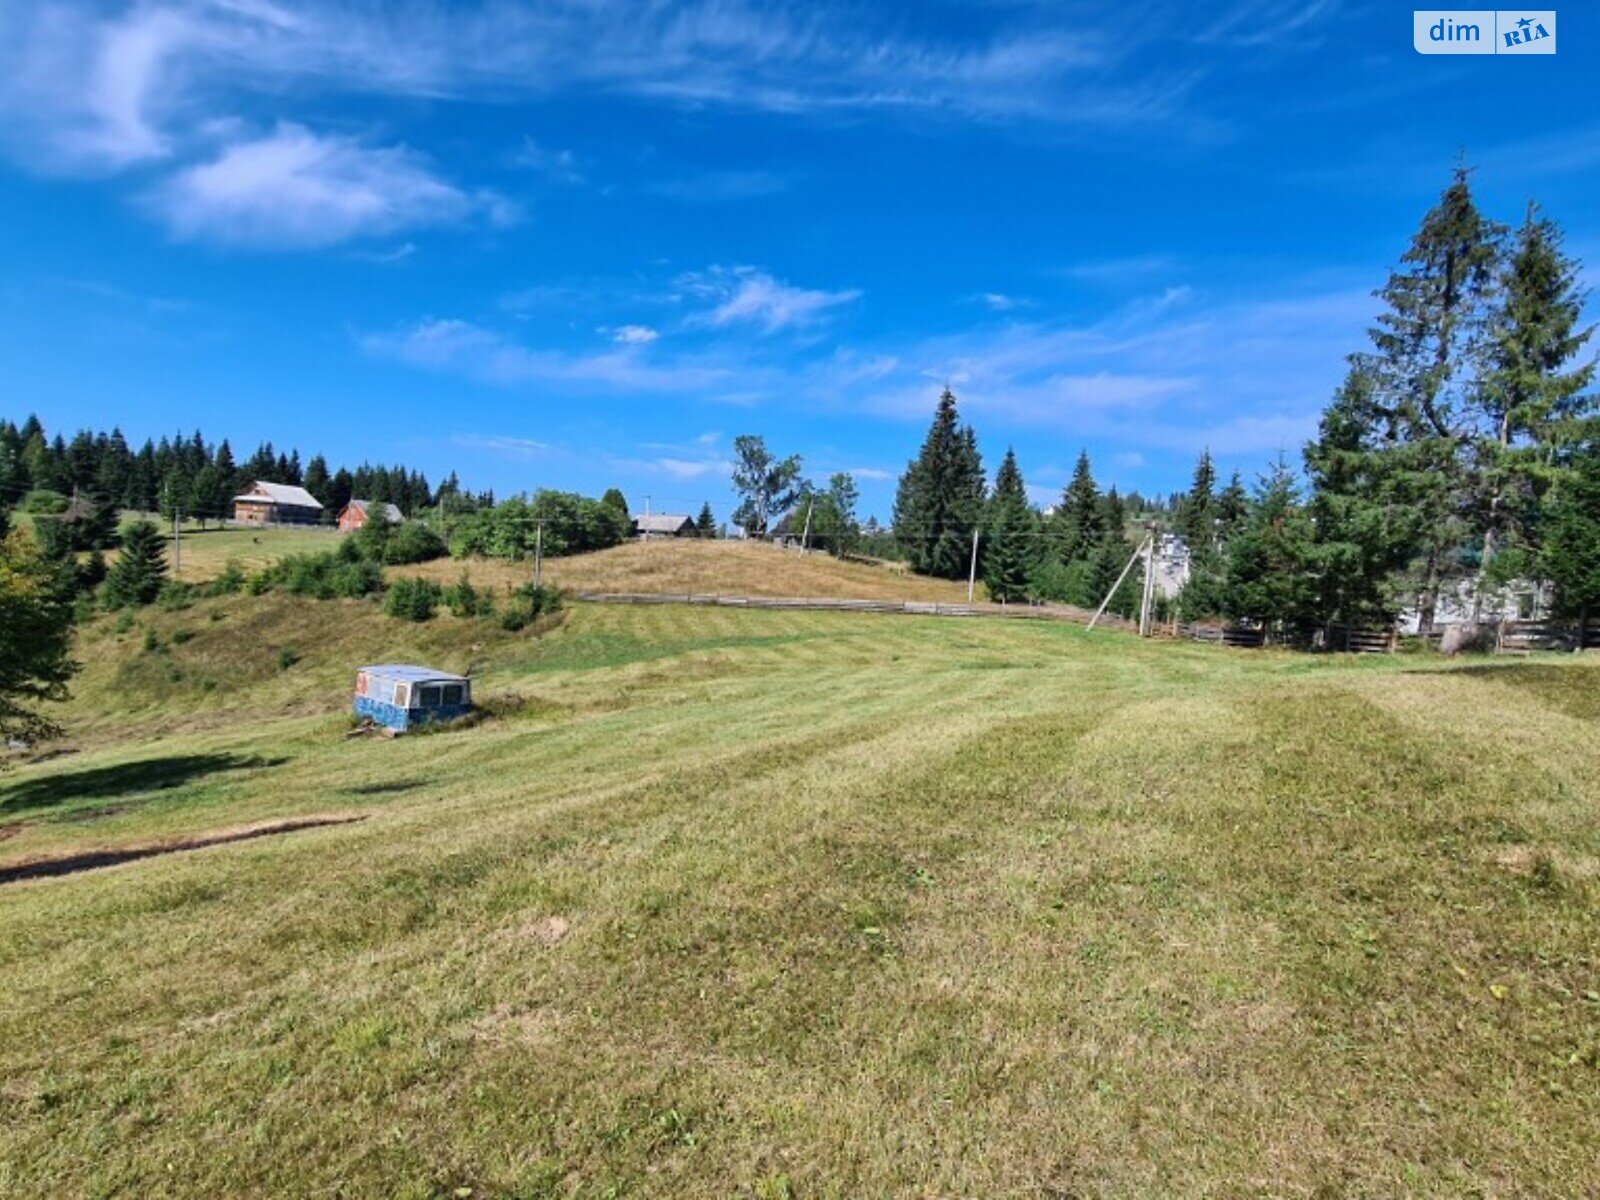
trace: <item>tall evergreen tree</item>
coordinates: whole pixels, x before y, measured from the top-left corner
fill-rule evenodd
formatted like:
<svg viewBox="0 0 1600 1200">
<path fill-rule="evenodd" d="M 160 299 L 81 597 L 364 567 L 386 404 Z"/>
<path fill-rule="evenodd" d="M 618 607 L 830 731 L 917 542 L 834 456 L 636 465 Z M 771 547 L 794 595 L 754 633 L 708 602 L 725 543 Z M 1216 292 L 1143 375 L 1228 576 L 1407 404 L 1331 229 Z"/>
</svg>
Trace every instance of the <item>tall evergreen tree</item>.
<svg viewBox="0 0 1600 1200">
<path fill-rule="evenodd" d="M 1305 448 L 1304 459 L 1312 490 L 1309 512 L 1313 529 L 1314 619 L 1320 624 L 1364 628 L 1386 627 L 1397 613 L 1393 579 L 1408 562 L 1417 543 L 1417 524 L 1403 494 L 1397 494 L 1397 481 L 1382 459 L 1388 443 L 1373 402 L 1374 379 L 1357 364 L 1352 368 L 1323 415 L 1317 439 Z"/>
<path fill-rule="evenodd" d="M 58 734 L 60 730 L 35 707 L 39 702 L 64 700 L 67 683 L 78 666 L 69 658 L 73 608 L 68 591 L 59 586 L 59 569 L 41 555 L 32 538 L 20 528 L 0 537 L 0 650 L 0 737 L 38 740 Z"/>
<path fill-rule="evenodd" d="M 328 489 L 331 477 L 326 459 L 322 454 L 316 454 L 308 462 L 305 469 L 303 481 L 304 489 L 326 505 Z"/>
<path fill-rule="evenodd" d="M 717 526 L 710 503 L 705 501 L 696 521 L 696 534 L 703 539 L 714 539 L 717 534 Z M 601 503 L 606 504 L 603 496 Z"/>
<path fill-rule="evenodd" d="M 1538 496 L 1552 481 L 1562 451 L 1596 401 L 1582 394 L 1594 378 L 1595 364 L 1574 362 L 1595 327 L 1577 327 L 1585 298 L 1577 282 L 1577 264 L 1562 253 L 1560 231 L 1531 204 L 1501 276 L 1500 298 L 1492 317 L 1483 379 L 1473 395 L 1480 417 L 1475 455 L 1482 548 L 1474 605 L 1476 615 L 1495 569 L 1497 553 L 1518 542 L 1530 549 Z M 1528 561 L 1524 553 L 1517 556 L 1519 566 Z"/>
<path fill-rule="evenodd" d="M 1421 632 L 1431 633 L 1441 589 L 1461 563 L 1460 551 L 1470 536 L 1468 516 L 1475 490 L 1466 451 L 1472 440 L 1472 394 L 1479 384 L 1496 281 L 1496 266 L 1503 229 L 1482 215 L 1473 201 L 1466 168 L 1459 168 L 1437 204 L 1427 214 L 1397 268 L 1377 294 L 1386 307 L 1369 333 L 1374 347 L 1355 362 L 1373 381 L 1373 407 L 1388 441 L 1381 462 L 1399 499 L 1411 509 L 1417 522 L 1419 560 L 1415 574 Z"/>
<path fill-rule="evenodd" d="M 1174 528 L 1195 553 L 1207 549 L 1216 539 L 1216 523 L 1215 468 L 1208 449 L 1203 451 L 1197 463 L 1190 489 L 1178 504 L 1174 520 Z"/>
<path fill-rule="evenodd" d="M 1010 602 L 1027 599 L 1037 549 L 1037 518 L 1027 498 L 1025 485 L 1012 448 L 1008 449 L 995 478 L 995 485 L 987 506 L 983 552 L 984 581 L 991 600 Z"/>
<path fill-rule="evenodd" d="M 1072 476 L 1053 515 L 1051 543 L 1053 551 L 1063 564 L 1086 560 L 1104 539 L 1102 496 L 1093 476 L 1090 460 L 1086 450 L 1080 450 Z"/>
<path fill-rule="evenodd" d="M 915 570 L 945 578 L 965 578 L 969 569 L 972 537 L 983 516 L 985 482 L 974 432 L 960 425 L 955 395 L 946 387 L 941 395 L 931 427 L 917 458 L 909 464 L 898 485 L 894 509 L 894 533 Z"/>
<path fill-rule="evenodd" d="M 1313 535 L 1310 520 L 1302 505 L 1297 484 L 1286 463 L 1280 458 L 1259 482 L 1244 522 L 1226 544 L 1226 575 L 1222 591 L 1222 612 L 1231 619 L 1250 618 L 1277 629 L 1306 619 L 1312 614 L 1317 590 L 1313 569 Z"/>
<path fill-rule="evenodd" d="M 1555 585 L 1558 610 L 1586 622 L 1600 612 L 1600 435 L 1574 455 L 1547 498 L 1543 528 L 1544 540 L 1540 566 Z"/>
<path fill-rule="evenodd" d="M 120 553 L 117 560 L 108 573 L 104 587 L 104 598 L 108 607 L 116 608 L 147 605 L 156 599 L 165 580 L 167 571 L 164 542 L 161 534 L 153 523 L 142 520 L 133 523 L 124 531 Z"/>
</svg>

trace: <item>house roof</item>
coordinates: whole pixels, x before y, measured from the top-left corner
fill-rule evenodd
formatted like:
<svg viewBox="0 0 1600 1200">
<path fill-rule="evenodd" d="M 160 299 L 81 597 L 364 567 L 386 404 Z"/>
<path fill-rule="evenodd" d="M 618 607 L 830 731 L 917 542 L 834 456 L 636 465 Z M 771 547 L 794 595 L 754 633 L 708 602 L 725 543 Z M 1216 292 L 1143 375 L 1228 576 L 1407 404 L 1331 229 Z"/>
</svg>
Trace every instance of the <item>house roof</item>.
<svg viewBox="0 0 1600 1200">
<path fill-rule="evenodd" d="M 467 677 L 414 664 L 380 664 L 360 667 L 360 671 L 378 677 L 396 681 L 415 682 L 465 682 Z"/>
<path fill-rule="evenodd" d="M 675 532 L 686 524 L 693 524 L 693 519 L 687 515 L 667 514 L 651 514 L 647 516 L 635 516 L 633 520 L 636 528 L 641 532 Z"/>
<path fill-rule="evenodd" d="M 257 481 L 252 484 L 251 490 L 234 497 L 234 501 L 265 501 L 280 505 L 321 509 L 323 507 L 318 500 L 302 487 L 263 481 Z"/>
<path fill-rule="evenodd" d="M 365 513 L 370 506 L 378 505 L 386 518 L 391 523 L 403 523 L 405 519 L 404 515 L 396 505 L 386 502 L 352 499 L 346 506 Z"/>
</svg>

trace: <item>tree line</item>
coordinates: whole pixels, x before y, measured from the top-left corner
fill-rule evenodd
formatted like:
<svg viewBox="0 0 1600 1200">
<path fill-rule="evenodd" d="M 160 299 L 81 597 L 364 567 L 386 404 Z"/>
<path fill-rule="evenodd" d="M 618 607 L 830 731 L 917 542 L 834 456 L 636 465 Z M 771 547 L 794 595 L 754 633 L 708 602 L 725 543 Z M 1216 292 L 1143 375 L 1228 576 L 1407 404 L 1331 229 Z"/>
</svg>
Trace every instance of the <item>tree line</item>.
<svg viewBox="0 0 1600 1200">
<path fill-rule="evenodd" d="M 433 505 L 441 494 L 461 491 L 453 473 L 435 492 L 422 472 L 399 464 L 331 468 L 323 454 L 313 455 L 303 466 L 298 448 L 284 452 L 265 441 L 243 462 L 237 462 L 228 439 L 212 444 L 199 432 L 147 440 L 135 451 L 118 428 L 105 431 L 79 430 L 69 441 L 59 431 L 51 437 L 36 415 L 19 424 L 0 419 L 0 505 L 23 505 L 40 512 L 61 511 L 75 494 L 84 506 L 97 505 L 114 515 L 119 510 L 158 512 L 168 519 L 180 515 L 204 522 L 231 516 L 233 497 L 258 480 L 300 486 L 317 498 L 333 516 L 353 498 L 394 504 L 408 514 Z"/>
<path fill-rule="evenodd" d="M 973 428 L 960 420 L 956 397 L 946 387 L 920 449 L 898 481 L 891 530 L 874 536 L 873 551 L 901 557 L 924 574 L 962 580 L 976 564 L 992 598 L 1097 605 L 1109 592 L 1150 523 L 1181 537 L 1190 570 L 1177 607 L 1183 617 L 1245 620 L 1279 628 L 1387 628 L 1403 610 L 1415 610 L 1422 634 L 1433 632 L 1442 601 L 1463 604 L 1475 625 L 1494 596 L 1515 580 L 1543 586 L 1559 614 L 1585 618 L 1600 602 L 1600 401 L 1591 391 L 1596 364 L 1583 356 L 1594 327 L 1581 325 L 1580 264 L 1563 250 L 1561 230 L 1533 204 L 1514 231 L 1478 211 L 1466 169 L 1458 169 L 1376 296 L 1381 306 L 1366 347 L 1349 355 L 1347 375 L 1323 413 L 1317 436 L 1303 450 L 1303 475 L 1281 456 L 1248 489 L 1237 473 L 1223 484 L 1208 452 L 1201 455 L 1189 490 L 1158 504 L 1098 487 L 1086 452 L 1056 504 L 1044 512 L 1031 503 L 1014 455 L 1009 449 L 989 487 Z M 737 517 L 753 533 L 765 533 L 772 514 L 811 498 L 812 511 L 827 513 L 831 501 L 801 478 L 799 457 L 776 459 L 758 438 L 740 438 L 733 484 L 745 498 Z M 1111 610 L 1130 614 L 1139 598 L 1132 578 L 1110 599 Z"/>
</svg>

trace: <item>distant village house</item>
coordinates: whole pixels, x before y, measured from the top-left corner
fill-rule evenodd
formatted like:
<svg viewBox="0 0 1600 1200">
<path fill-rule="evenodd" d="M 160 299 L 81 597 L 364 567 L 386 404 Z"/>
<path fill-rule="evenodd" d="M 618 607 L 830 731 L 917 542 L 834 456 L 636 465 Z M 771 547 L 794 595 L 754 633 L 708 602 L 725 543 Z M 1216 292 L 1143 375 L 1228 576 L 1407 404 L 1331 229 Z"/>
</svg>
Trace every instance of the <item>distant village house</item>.
<svg viewBox="0 0 1600 1200">
<path fill-rule="evenodd" d="M 322 518 L 323 507 L 319 501 L 302 487 L 262 481 L 257 481 L 246 491 L 234 497 L 234 521 L 251 525 L 296 524 L 318 524 Z"/>
<path fill-rule="evenodd" d="M 402 524 L 405 519 L 400 509 L 392 503 L 363 500 L 352 500 L 338 514 L 337 523 L 339 530 L 352 531 L 362 528 L 372 514 L 376 513 L 390 524 Z"/>
<path fill-rule="evenodd" d="M 664 537 L 697 537 L 697 528 L 693 518 L 687 515 L 665 514 L 635 515 L 632 520 L 634 534 L 641 538 Z"/>
</svg>

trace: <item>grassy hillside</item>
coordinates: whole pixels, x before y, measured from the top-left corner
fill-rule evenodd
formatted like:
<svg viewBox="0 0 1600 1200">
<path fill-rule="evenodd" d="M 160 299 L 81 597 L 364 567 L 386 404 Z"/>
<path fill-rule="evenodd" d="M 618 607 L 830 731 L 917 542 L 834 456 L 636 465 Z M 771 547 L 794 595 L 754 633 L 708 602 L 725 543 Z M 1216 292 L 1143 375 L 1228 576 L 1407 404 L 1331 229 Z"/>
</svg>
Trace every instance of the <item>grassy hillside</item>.
<svg viewBox="0 0 1600 1200">
<path fill-rule="evenodd" d="M 739 595 L 909 600 L 957 603 L 965 601 L 966 583 L 927 578 L 894 567 L 842 562 L 822 554 L 800 555 L 763 542 L 663 539 L 629 543 L 601 552 L 544 560 L 544 580 L 573 591 L 694 592 Z M 345 534 L 322 528 L 218 529 L 185 528 L 182 537 L 182 578 L 193 583 L 215 578 L 232 560 L 248 571 L 258 569 L 288 554 L 330 550 Z M 440 559 L 435 562 L 390 570 L 392 574 L 415 574 L 447 583 L 455 581 L 465 569 L 476 583 L 493 587 L 520 586 L 532 578 L 533 562 Z"/>
<path fill-rule="evenodd" d="M 890 567 L 844 562 L 822 554 L 801 555 L 763 542 L 665 539 L 631 543 L 598 552 L 544 561 L 543 579 L 565 589 L 581 592 L 645 592 L 934 601 L 958 604 L 966 599 L 966 582 L 941 581 Z M 517 586 L 532 579 L 532 562 L 440 560 L 403 570 L 445 582 L 456 579 L 465 566 L 475 582 Z"/>
<path fill-rule="evenodd" d="M 810 613 L 578 606 L 534 637 L 451 620 L 402 628 L 363 606 L 235 597 L 89 630 L 79 696 L 65 712 L 83 748 L 0 777 L 0 871 L 51 856 L 168 846 L 294 820 L 354 819 L 0 887 L 0 1192 L 10 1195 L 739 1196 L 1587 1195 L 1600 1170 L 1599 666 L 1558 660 L 1452 667 L 1428 659 L 1343 661 L 1137 641 L 1063 626 Z M 408 656 L 481 664 L 480 691 L 499 714 L 475 728 L 393 741 L 346 738 L 340 711 L 354 664 Z"/>
</svg>

